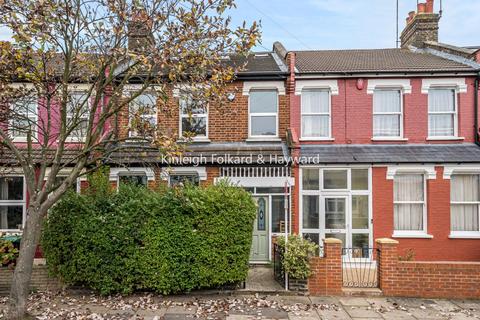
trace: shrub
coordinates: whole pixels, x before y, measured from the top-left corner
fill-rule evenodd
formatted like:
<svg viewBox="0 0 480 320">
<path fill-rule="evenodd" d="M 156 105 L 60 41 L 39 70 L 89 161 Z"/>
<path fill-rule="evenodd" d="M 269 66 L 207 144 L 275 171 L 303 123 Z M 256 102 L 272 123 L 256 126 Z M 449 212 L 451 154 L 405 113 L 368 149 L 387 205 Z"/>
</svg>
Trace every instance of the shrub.
<svg viewBox="0 0 480 320">
<path fill-rule="evenodd" d="M 11 241 L 0 239 L 0 267 L 3 267 L 14 268 L 19 254 L 19 250 L 15 247 Z"/>
<path fill-rule="evenodd" d="M 49 269 L 68 284 L 84 284 L 106 295 L 117 292 L 129 293 L 135 290 L 148 290 L 168 294 L 238 283 L 246 278 L 256 208 L 251 196 L 242 189 L 223 184 L 204 188 L 188 186 L 184 188 L 166 189 L 155 191 L 133 186 L 122 186 L 118 192 L 110 192 L 105 181 L 98 177 L 90 181 L 90 192 L 80 195 L 69 193 L 50 211 L 43 233 L 42 245 Z"/>
<path fill-rule="evenodd" d="M 289 235 L 287 243 L 284 236 L 278 237 L 278 244 L 282 252 L 282 269 L 293 279 L 307 279 L 311 274 L 309 259 L 314 256 L 318 249 L 318 245 L 298 235 Z"/>
</svg>

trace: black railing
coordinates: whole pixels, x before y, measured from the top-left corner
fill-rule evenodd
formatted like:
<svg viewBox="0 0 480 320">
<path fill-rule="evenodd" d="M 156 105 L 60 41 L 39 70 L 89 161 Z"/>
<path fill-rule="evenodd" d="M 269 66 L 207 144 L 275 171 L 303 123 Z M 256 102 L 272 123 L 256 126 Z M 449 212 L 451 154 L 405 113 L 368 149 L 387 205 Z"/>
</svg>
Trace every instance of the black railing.
<svg viewBox="0 0 480 320">
<path fill-rule="evenodd" d="M 275 280 L 281 284 L 283 287 L 285 284 L 285 274 L 282 265 L 283 251 L 281 247 L 276 243 L 273 246 L 273 258 L 274 272 L 274 276 Z"/>
<path fill-rule="evenodd" d="M 357 247 L 355 248 L 342 248 L 342 265 L 343 287 L 361 288 L 374 288 L 378 287 L 378 274 L 375 253 L 376 253 L 375 249 L 366 247 Z"/>
</svg>

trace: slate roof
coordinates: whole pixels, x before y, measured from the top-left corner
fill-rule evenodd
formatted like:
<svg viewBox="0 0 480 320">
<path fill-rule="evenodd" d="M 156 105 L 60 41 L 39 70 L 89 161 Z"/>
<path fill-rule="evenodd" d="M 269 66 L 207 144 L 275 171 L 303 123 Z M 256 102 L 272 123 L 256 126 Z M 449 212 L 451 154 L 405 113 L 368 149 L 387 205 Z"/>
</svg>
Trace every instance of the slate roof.
<svg viewBox="0 0 480 320">
<path fill-rule="evenodd" d="M 464 144 L 427 144 L 393 145 L 302 145 L 300 151 L 301 157 L 308 163 L 315 163 L 347 164 L 360 163 L 364 164 L 387 163 L 480 163 L 480 147 L 474 144 L 466 143 Z M 310 161 L 307 161 L 306 157 L 311 157 Z"/>
<path fill-rule="evenodd" d="M 366 73 L 389 72 L 437 72 L 468 71 L 476 71 L 472 67 L 461 63 L 427 53 L 413 52 L 407 49 L 371 49 L 369 50 L 329 50 L 307 51 L 295 51 L 296 55 L 296 67 L 300 73 Z"/>
<path fill-rule="evenodd" d="M 229 63 L 239 66 L 243 66 L 246 62 L 245 70 L 243 70 L 238 74 L 267 73 L 277 73 L 286 72 L 287 69 L 283 62 L 275 53 L 271 52 L 259 52 L 257 53 L 250 53 L 247 57 L 243 56 L 229 56 L 229 60 L 226 60 L 227 63 L 231 62 Z"/>
</svg>

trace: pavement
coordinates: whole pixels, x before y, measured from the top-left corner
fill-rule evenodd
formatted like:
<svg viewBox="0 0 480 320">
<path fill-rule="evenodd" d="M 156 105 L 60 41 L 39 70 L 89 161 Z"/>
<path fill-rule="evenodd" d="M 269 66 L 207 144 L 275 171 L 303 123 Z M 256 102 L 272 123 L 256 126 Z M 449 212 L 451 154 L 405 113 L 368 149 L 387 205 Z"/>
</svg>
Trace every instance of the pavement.
<svg viewBox="0 0 480 320">
<path fill-rule="evenodd" d="M 305 320 L 328 319 L 386 319 L 397 320 L 420 319 L 424 320 L 449 319 L 455 320 L 468 319 L 480 319 L 480 301 L 373 297 L 321 297 L 286 295 L 239 294 L 207 295 L 196 294 L 177 296 L 162 296 L 150 294 L 140 294 L 125 296 L 102 297 L 89 293 L 78 293 L 64 292 L 62 293 L 37 293 L 31 295 L 28 306 L 29 312 L 39 320 L 54 319 L 92 319 L 96 320 L 111 319 L 162 320 L 212 319 L 231 320 L 274 319 Z M 6 305 L 7 298 L 0 298 L 0 319 L 4 318 L 1 311 Z"/>
</svg>

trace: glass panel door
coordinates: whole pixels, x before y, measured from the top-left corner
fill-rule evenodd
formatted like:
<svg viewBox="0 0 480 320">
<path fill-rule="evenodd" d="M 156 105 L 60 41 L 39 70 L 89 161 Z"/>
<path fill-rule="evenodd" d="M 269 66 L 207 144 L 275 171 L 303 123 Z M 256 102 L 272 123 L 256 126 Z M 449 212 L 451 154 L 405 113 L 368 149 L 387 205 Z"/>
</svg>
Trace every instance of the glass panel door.
<svg viewBox="0 0 480 320">
<path fill-rule="evenodd" d="M 346 247 L 347 243 L 347 231 L 348 227 L 347 222 L 347 208 L 348 204 L 346 196 L 323 196 L 324 220 L 324 226 L 325 238 L 336 238 L 342 240 L 342 246 Z"/>
</svg>

